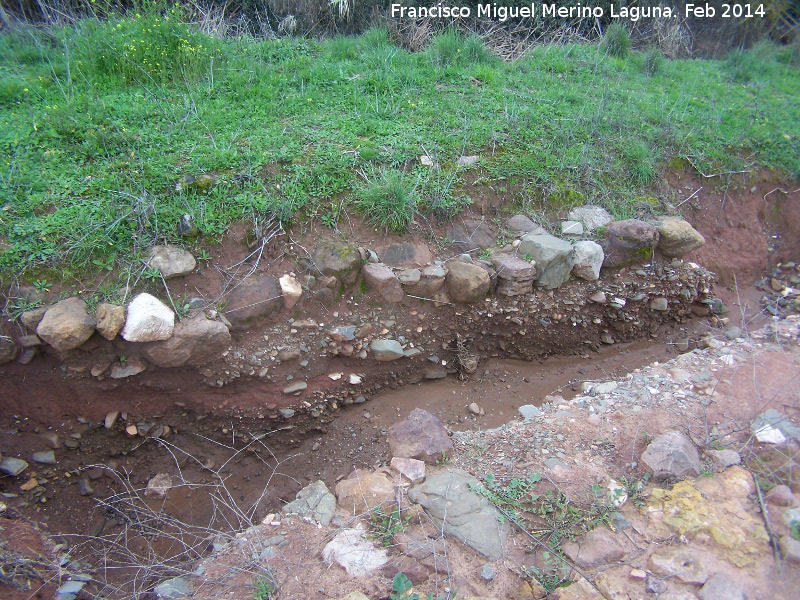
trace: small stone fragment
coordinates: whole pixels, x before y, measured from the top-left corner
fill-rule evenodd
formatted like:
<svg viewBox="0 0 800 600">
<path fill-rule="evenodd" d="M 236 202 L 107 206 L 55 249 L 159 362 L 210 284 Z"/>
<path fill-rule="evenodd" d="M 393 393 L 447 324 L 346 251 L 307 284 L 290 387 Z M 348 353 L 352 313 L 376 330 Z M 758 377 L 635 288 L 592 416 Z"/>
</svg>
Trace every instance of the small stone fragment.
<svg viewBox="0 0 800 600">
<path fill-rule="evenodd" d="M 746 600 L 747 597 L 743 589 L 732 579 L 727 575 L 723 573 L 717 573 L 709 578 L 698 594 L 701 600 Z"/>
<path fill-rule="evenodd" d="M 173 487 L 173 478 L 168 474 L 164 473 L 160 473 L 149 480 L 145 492 L 145 496 L 149 497 L 164 498 L 169 490 Z"/>
</svg>

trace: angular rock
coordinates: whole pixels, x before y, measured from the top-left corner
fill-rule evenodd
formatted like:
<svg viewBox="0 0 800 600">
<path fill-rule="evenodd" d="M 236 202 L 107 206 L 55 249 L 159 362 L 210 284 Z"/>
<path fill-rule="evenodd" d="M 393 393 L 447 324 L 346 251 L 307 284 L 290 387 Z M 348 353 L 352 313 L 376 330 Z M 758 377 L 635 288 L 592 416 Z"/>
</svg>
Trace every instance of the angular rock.
<svg viewBox="0 0 800 600">
<path fill-rule="evenodd" d="M 414 268 L 401 270 L 397 275 L 398 279 L 402 285 L 415 285 L 419 283 L 421 277 L 421 273 L 420 269 Z"/>
<path fill-rule="evenodd" d="M 32 461 L 42 464 L 56 464 L 56 460 L 55 455 L 53 450 L 47 450 L 49 451 L 35 452 L 32 455 Z"/>
<path fill-rule="evenodd" d="M 673 577 L 682 583 L 701 585 L 707 581 L 708 573 L 704 565 L 690 550 L 680 548 L 661 550 L 650 556 L 649 565 L 653 572 L 665 576 Z"/>
<path fill-rule="evenodd" d="M 502 256 L 492 261 L 496 271 L 497 282 L 496 294 L 510 297 L 533 293 L 533 284 L 536 274 L 536 268 L 531 263 L 516 257 L 506 256 Z"/>
<path fill-rule="evenodd" d="M 428 478 L 425 482 L 412 488 L 407 494 L 411 501 L 420 504 L 430 516 L 436 527 L 448 535 L 454 536 L 490 560 L 497 560 L 503 555 L 505 543 L 510 525 L 507 519 L 499 519 L 500 514 L 488 499 L 471 490 L 471 486 L 478 487 L 480 482 L 464 470 L 449 470 Z"/>
<path fill-rule="evenodd" d="M 478 163 L 481 157 L 476 155 L 464 156 L 463 155 L 458 158 L 456 165 L 460 167 L 470 166 Z"/>
<path fill-rule="evenodd" d="M 352 515 L 359 515 L 369 513 L 374 508 L 394 500 L 394 486 L 391 480 L 382 472 L 371 472 L 360 468 L 352 476 L 337 483 L 335 490 L 338 506 Z M 390 513 L 392 509 L 386 509 L 386 514 Z"/>
<path fill-rule="evenodd" d="M 112 340 L 115 338 L 122 328 L 126 319 L 125 307 L 108 303 L 102 303 L 97 307 L 95 315 L 96 323 L 95 328 L 105 339 Z"/>
<path fill-rule="evenodd" d="M 656 437 L 642 454 L 641 459 L 653 472 L 654 478 L 681 477 L 687 475 L 699 475 L 702 470 L 702 466 L 697 448 L 684 434 L 676 431 L 670 431 Z"/>
<path fill-rule="evenodd" d="M 651 310 L 658 311 L 669 311 L 669 306 L 667 298 L 661 297 L 657 297 L 652 299 L 649 305 Z"/>
<path fill-rule="evenodd" d="M 220 321 L 209 319 L 202 313 L 191 319 L 184 319 L 175 326 L 171 337 L 167 340 L 148 343 L 142 347 L 142 355 L 152 364 L 162 367 L 178 367 L 186 365 L 200 365 L 205 364 L 215 359 L 231 345 L 231 337 L 227 327 Z"/>
<path fill-rule="evenodd" d="M 317 480 L 300 490 L 297 494 L 295 500 L 283 506 L 282 511 L 284 515 L 296 515 L 306 521 L 317 523 L 323 526 L 328 526 L 333 518 L 336 510 L 336 498 L 329 490 L 323 481 Z"/>
<path fill-rule="evenodd" d="M 662 217 L 654 223 L 659 233 L 658 250 L 665 256 L 669 258 L 681 257 L 704 245 L 705 241 L 704 237 L 697 231 L 686 221 L 680 218 L 674 217 Z"/>
<path fill-rule="evenodd" d="M 478 249 L 491 248 L 496 245 L 496 238 L 484 221 L 468 220 L 461 223 L 457 224 L 447 232 L 446 237 L 452 241 L 452 246 L 462 253 L 467 253 Z"/>
<path fill-rule="evenodd" d="M 779 540 L 779 548 L 784 559 L 789 563 L 795 565 L 800 565 L 800 541 L 796 540 L 790 536 L 784 535 Z"/>
<path fill-rule="evenodd" d="M 8 336 L 1 335 L 3 333 L 0 329 L 0 365 L 4 364 L 11 361 L 17 356 L 19 349 L 12 339 Z"/>
<path fill-rule="evenodd" d="M 537 407 L 529 404 L 518 407 L 518 411 L 522 417 L 526 420 L 532 419 L 541 414 L 541 410 Z"/>
<path fill-rule="evenodd" d="M 43 340 L 59 351 L 71 350 L 80 346 L 89 339 L 94 332 L 95 321 L 87 312 L 85 303 L 82 299 L 75 297 L 70 297 L 49 308 L 36 329 L 37 335 Z"/>
<path fill-rule="evenodd" d="M 418 483 L 425 480 L 426 475 L 426 466 L 424 462 L 419 460 L 399 457 L 396 456 L 391 459 L 390 466 L 396 471 L 413 483 Z"/>
<path fill-rule="evenodd" d="M 584 228 L 581 222 L 573 220 L 569 220 L 561 222 L 561 231 L 562 235 L 569 236 L 581 236 L 584 232 Z"/>
<path fill-rule="evenodd" d="M 417 242 L 403 242 L 391 244 L 379 249 L 379 255 L 383 263 L 393 267 L 399 267 L 425 265 L 430 262 L 433 258 L 429 248 L 425 244 Z"/>
<path fill-rule="evenodd" d="M 566 587 L 562 587 L 558 588 L 553 592 L 547 596 L 547 600 L 604 600 L 604 596 L 593 587 L 591 583 L 581 577 L 579 580 Z"/>
<path fill-rule="evenodd" d="M 723 450 L 713 450 L 708 453 L 718 461 L 722 466 L 726 467 L 741 464 L 741 457 L 738 452 L 730 449 Z"/>
<path fill-rule="evenodd" d="M 404 352 L 402 346 L 396 340 L 386 339 L 379 339 L 374 341 L 370 344 L 370 348 L 378 361 L 382 362 L 395 360 L 404 356 Z"/>
<path fill-rule="evenodd" d="M 163 473 L 159 473 L 149 480 L 145 492 L 145 496 L 148 497 L 164 498 L 169 490 L 173 487 L 173 479 L 169 474 Z"/>
<path fill-rule="evenodd" d="M 288 274 L 285 274 L 279 278 L 279 283 L 283 299 L 284 306 L 287 310 L 293 308 L 297 303 L 302 295 L 302 287 L 295 277 Z"/>
<path fill-rule="evenodd" d="M 547 231 L 542 227 L 523 214 L 518 214 L 507 219 L 506 224 L 512 235 L 519 236 L 523 236 L 529 233 L 534 233 L 538 234 L 547 233 Z"/>
<path fill-rule="evenodd" d="M 777 506 L 787 507 L 792 505 L 794 502 L 794 496 L 791 489 L 786 485 L 782 484 L 774 487 L 766 493 L 765 498 L 768 503 Z"/>
<path fill-rule="evenodd" d="M 421 460 L 429 464 L 434 464 L 444 458 L 451 456 L 453 451 L 453 443 L 441 421 L 431 413 L 422 409 L 414 408 L 406 419 L 391 426 L 388 432 L 388 441 L 392 457 L 410 458 Z"/>
<path fill-rule="evenodd" d="M 568 217 L 571 220 L 582 222 L 587 233 L 590 233 L 596 229 L 607 225 L 613 221 L 611 214 L 605 209 L 599 206 L 591 205 L 583 205 L 569 210 Z"/>
<path fill-rule="evenodd" d="M 343 282 L 346 287 L 354 284 L 358 275 L 361 266 L 363 262 L 356 246 L 335 241 L 326 240 L 317 245 L 312 252 L 313 269 L 319 274 L 336 277 Z"/>
<path fill-rule="evenodd" d="M 28 463 L 24 460 L 12 457 L 4 457 L 0 463 L 0 472 L 4 473 L 11 476 L 15 476 L 23 472 L 28 467 Z"/>
<path fill-rule="evenodd" d="M 193 271 L 196 266 L 196 261 L 192 254 L 185 250 L 179 247 L 170 245 L 158 245 L 151 248 L 149 257 L 147 261 L 147 266 L 158 270 L 164 279 L 168 279 L 188 274 Z"/>
<path fill-rule="evenodd" d="M 717 573 L 709 578 L 698 594 L 700 600 L 748 600 L 744 591 L 734 580 L 724 573 Z"/>
<path fill-rule="evenodd" d="M 758 436 L 759 432 L 771 429 L 779 431 L 786 439 L 793 439 L 800 442 L 800 428 L 787 419 L 783 417 L 780 412 L 775 409 L 769 409 L 756 417 L 751 424 L 751 430 Z"/>
<path fill-rule="evenodd" d="M 416 284 L 409 288 L 409 294 L 425 298 L 430 298 L 441 289 L 445 282 L 447 272 L 444 267 L 436 265 L 429 265 L 422 269 L 420 275 L 420 279 Z"/>
<path fill-rule="evenodd" d="M 136 375 L 146 370 L 147 366 L 147 362 L 138 356 L 131 356 L 124 362 L 115 362 L 111 367 L 109 375 L 112 379 L 121 379 Z"/>
<path fill-rule="evenodd" d="M 659 234 L 657 228 L 642 221 L 631 219 L 616 221 L 606 227 L 601 242 L 605 255 L 603 267 L 621 267 L 645 262 L 651 259 L 654 250 L 659 240 Z"/>
<path fill-rule="evenodd" d="M 19 319 L 28 330 L 35 331 L 47 311 L 51 307 L 47 306 L 42 306 L 22 313 Z"/>
<path fill-rule="evenodd" d="M 578 277 L 587 281 L 595 281 L 599 278 L 600 272 L 604 259 L 604 253 L 602 247 L 595 242 L 588 240 L 584 240 L 576 243 L 573 248 L 572 263 L 573 261 L 572 273 Z"/>
<path fill-rule="evenodd" d="M 590 531 L 583 536 L 579 542 L 573 541 L 566 541 L 561 545 L 565 555 L 573 562 L 581 567 L 590 567 L 610 563 L 622 561 L 626 554 L 624 547 L 618 541 L 614 533 L 604 526 Z"/>
<path fill-rule="evenodd" d="M 235 330 L 240 330 L 268 322 L 280 313 L 283 306 L 283 301 L 281 291 L 275 279 L 270 275 L 253 275 L 242 282 L 227 295 L 228 304 L 224 308 L 225 315 Z"/>
<path fill-rule="evenodd" d="M 530 255 L 536 264 L 538 274 L 537 285 L 549 289 L 554 289 L 566 282 L 572 269 L 573 246 L 568 242 L 547 234 L 531 234 L 523 236 L 518 250 L 521 255 Z"/>
<path fill-rule="evenodd" d="M 175 315 L 162 301 L 147 293 L 142 293 L 135 297 L 128 307 L 126 321 L 121 333 L 122 338 L 131 342 L 145 342 L 166 340 L 173 334 Z"/>
<path fill-rule="evenodd" d="M 157 597 L 170 600 L 192 596 L 192 587 L 190 582 L 186 579 L 182 577 L 175 577 L 162 582 L 155 587 L 154 591 Z"/>
<path fill-rule="evenodd" d="M 361 271 L 368 286 L 379 293 L 382 298 L 387 302 L 394 303 L 402 301 L 405 295 L 400 282 L 389 267 L 382 263 L 371 263 L 364 266 Z"/>
<path fill-rule="evenodd" d="M 16 339 L 16 343 L 22 348 L 32 348 L 41 345 L 42 343 L 41 339 L 37 335 L 33 334 L 31 335 L 27 335 L 21 336 Z"/>
<path fill-rule="evenodd" d="M 446 276 L 447 289 L 450 296 L 455 302 L 473 303 L 484 299 L 489 291 L 491 283 L 489 275 L 486 270 L 479 266 L 458 261 L 449 261 L 447 264 L 448 272 Z"/>
<path fill-rule="evenodd" d="M 373 542 L 367 538 L 363 526 L 360 522 L 355 528 L 342 530 L 335 538 L 324 547 L 322 554 L 323 560 L 330 562 L 335 562 L 345 569 L 350 576 L 355 577 L 366 575 L 383 567 L 389 560 L 387 549 L 377 548 Z"/>
</svg>

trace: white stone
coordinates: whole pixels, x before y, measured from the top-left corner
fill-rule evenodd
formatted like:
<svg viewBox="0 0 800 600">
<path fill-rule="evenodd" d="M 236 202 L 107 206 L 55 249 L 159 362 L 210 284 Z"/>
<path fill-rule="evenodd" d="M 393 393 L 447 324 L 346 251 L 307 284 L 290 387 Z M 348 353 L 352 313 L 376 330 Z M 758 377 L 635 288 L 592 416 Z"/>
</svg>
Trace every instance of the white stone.
<svg viewBox="0 0 800 600">
<path fill-rule="evenodd" d="M 423 481 L 426 476 L 426 467 L 424 461 L 414 459 L 398 457 L 392 457 L 390 464 L 391 468 L 407 478 L 413 483 L 417 483 Z"/>
<path fill-rule="evenodd" d="M 366 575 L 383 567 L 389 560 L 387 549 L 378 548 L 369 540 L 365 536 L 365 531 L 363 526 L 360 522 L 354 529 L 344 529 L 323 549 L 322 558 L 327 562 L 335 562 L 345 569 L 350 576 L 356 577 Z"/>
<path fill-rule="evenodd" d="M 765 425 L 755 432 L 755 434 L 759 442 L 779 445 L 787 441 L 780 429 L 772 427 L 771 425 Z"/>
<path fill-rule="evenodd" d="M 606 225 L 612 222 L 612 216 L 602 207 L 591 205 L 584 205 L 571 209 L 567 217 L 571 220 L 580 221 L 584 225 L 586 232 L 591 232 L 595 229 Z"/>
<path fill-rule="evenodd" d="M 283 297 L 284 307 L 290 309 L 294 307 L 302 295 L 302 289 L 301 285 L 296 278 L 288 274 L 285 274 L 279 278 L 279 283 Z"/>
<path fill-rule="evenodd" d="M 361 383 L 362 382 L 362 378 L 356 374 L 352 373 L 354 374 L 350 374 L 349 379 L 349 383 L 352 385 L 357 385 Z"/>
<path fill-rule="evenodd" d="M 600 270 L 604 260 L 604 252 L 601 246 L 593 241 L 586 240 L 578 242 L 574 245 L 572 258 L 573 264 L 572 272 L 578 277 L 588 281 L 596 281 L 600 275 Z"/>
<path fill-rule="evenodd" d="M 172 478 L 169 474 L 161 473 L 158 474 L 148 481 L 147 487 L 145 491 L 145 496 L 152 497 L 163 498 L 173 486 L 173 482 Z"/>
<path fill-rule="evenodd" d="M 175 317 L 173 311 L 158 299 L 148 293 L 140 293 L 128 306 L 126 321 L 121 336 L 126 340 L 132 342 L 148 342 L 168 339 L 173 333 Z"/>
<path fill-rule="evenodd" d="M 579 236 L 583 234 L 584 230 L 582 223 L 578 221 L 574 221 L 570 220 L 561 222 L 561 229 L 562 235 L 566 235 Z"/>
</svg>

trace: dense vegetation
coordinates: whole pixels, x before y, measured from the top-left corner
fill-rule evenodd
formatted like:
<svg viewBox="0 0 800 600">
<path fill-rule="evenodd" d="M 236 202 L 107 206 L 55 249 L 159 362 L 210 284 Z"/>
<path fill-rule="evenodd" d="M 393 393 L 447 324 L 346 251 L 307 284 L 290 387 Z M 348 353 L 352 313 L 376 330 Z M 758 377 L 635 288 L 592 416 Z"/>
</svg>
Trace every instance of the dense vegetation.
<svg viewBox="0 0 800 600">
<path fill-rule="evenodd" d="M 496 59 L 480 38 L 448 30 L 435 35 L 424 52 L 410 53 L 393 44 L 386 29 L 372 28 L 359 37 L 336 37 L 329 40 L 217 38 L 200 33 L 177 7 L 160 11 L 157 6 L 146 12 L 82 20 L 69 26 L 17 27 L 0 34 L 0 270 L 32 276 L 46 267 L 79 274 L 137 264 L 137 251 L 155 241 L 179 239 L 176 226 L 182 213 L 189 213 L 208 244 L 236 220 L 272 214 L 285 221 L 314 217 L 333 227 L 344 211 L 361 212 L 386 229 L 401 231 L 415 214 L 445 218 L 469 203 L 462 186 L 465 170 L 454 165 L 461 154 L 481 154 L 478 172 L 483 182 L 501 181 L 524 208 L 532 201 L 564 207 L 584 200 L 603 204 L 619 215 L 630 214 L 632 205 L 657 195 L 657 185 L 673 159 L 683 157 L 705 172 L 736 170 L 753 163 L 778 168 L 795 177 L 800 173 L 800 45 L 775 46 L 765 42 L 722 61 L 666 60 L 657 50 L 631 51 L 623 31 L 597 45 L 541 45 L 513 63 Z M 211 190 L 175 189 L 181 177 L 206 173 L 219 177 Z M 427 154 L 440 163 L 441 171 L 419 165 L 418 156 Z"/>
</svg>

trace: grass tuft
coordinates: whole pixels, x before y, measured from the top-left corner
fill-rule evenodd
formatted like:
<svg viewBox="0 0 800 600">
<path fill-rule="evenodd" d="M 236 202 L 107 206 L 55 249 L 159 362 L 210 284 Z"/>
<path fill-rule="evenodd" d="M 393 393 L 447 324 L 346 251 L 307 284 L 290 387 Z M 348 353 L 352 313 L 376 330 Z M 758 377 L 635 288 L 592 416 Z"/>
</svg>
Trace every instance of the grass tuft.
<svg viewBox="0 0 800 600">
<path fill-rule="evenodd" d="M 627 58 L 630 50 L 630 33 L 626 27 L 620 23 L 616 22 L 609 26 L 605 33 L 602 44 L 602 48 L 608 55 L 619 58 Z"/>
<path fill-rule="evenodd" d="M 418 191 L 419 180 L 410 175 L 394 169 L 386 169 L 380 170 L 374 169 L 369 173 L 364 175 L 365 181 L 356 192 L 355 201 L 355 209 L 362 213 L 367 223 L 371 226 L 382 229 L 387 232 L 402 232 L 406 231 L 416 212 L 420 199 Z"/>
<path fill-rule="evenodd" d="M 643 71 L 648 77 L 652 77 L 658 74 L 663 69 L 664 57 L 660 48 L 656 47 L 652 47 L 644 54 L 643 67 Z"/>
</svg>

